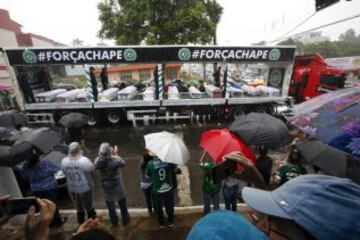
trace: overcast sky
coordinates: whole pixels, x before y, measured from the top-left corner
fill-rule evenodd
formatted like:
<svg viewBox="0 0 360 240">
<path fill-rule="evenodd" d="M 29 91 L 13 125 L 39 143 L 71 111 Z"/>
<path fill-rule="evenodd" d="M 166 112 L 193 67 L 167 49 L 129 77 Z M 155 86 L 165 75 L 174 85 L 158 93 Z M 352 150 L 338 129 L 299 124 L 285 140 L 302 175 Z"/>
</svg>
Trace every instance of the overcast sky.
<svg viewBox="0 0 360 240">
<path fill-rule="evenodd" d="M 246 45 L 264 40 L 269 42 L 281 36 L 314 12 L 314 4 L 315 0 L 217 0 L 223 6 L 224 10 L 217 32 L 219 45 Z M 0 0 L 0 8 L 9 10 L 12 19 L 23 25 L 23 31 L 39 34 L 65 44 L 70 44 L 73 38 L 79 38 L 84 41 L 86 45 L 94 45 L 102 41 L 97 38 L 97 33 L 100 28 L 100 23 L 98 20 L 98 11 L 96 5 L 102 0 L 5 0 Z M 290 34 L 293 34 L 350 16 L 360 13 L 360 0 L 355 0 L 349 1 L 341 0 L 339 3 L 319 12 L 306 23 Z M 360 33 L 360 17 L 356 19 L 340 24 L 322 29 L 323 35 L 329 36 L 334 40 L 338 38 L 339 34 L 350 28 L 354 28 L 359 35 Z"/>
</svg>

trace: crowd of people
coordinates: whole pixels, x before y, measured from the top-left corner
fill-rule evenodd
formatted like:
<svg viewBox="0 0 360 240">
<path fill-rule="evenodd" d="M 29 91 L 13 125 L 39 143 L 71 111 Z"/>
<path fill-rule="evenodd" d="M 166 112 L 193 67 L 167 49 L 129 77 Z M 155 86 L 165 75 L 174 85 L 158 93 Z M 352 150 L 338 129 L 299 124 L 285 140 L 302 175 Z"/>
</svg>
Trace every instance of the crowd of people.
<svg viewBox="0 0 360 240">
<path fill-rule="evenodd" d="M 257 147 L 258 158 L 255 165 L 240 152 L 233 152 L 224 156 L 224 160 L 234 161 L 242 167 L 243 171 L 233 173 L 220 182 L 214 179 L 213 169 L 217 166 L 205 150 L 200 159 L 199 166 L 203 171 L 202 191 L 203 195 L 203 218 L 194 226 L 189 234 L 187 239 L 202 239 L 208 230 L 224 231 L 223 235 L 212 239 L 238 239 L 239 234 L 245 235 L 244 239 L 302 239 L 324 239 L 331 234 L 336 234 L 337 239 L 351 239 L 355 236 L 360 236 L 358 221 L 350 222 L 345 219 L 360 219 L 360 212 L 353 210 L 359 208 L 360 187 L 351 180 L 317 174 L 308 174 L 306 169 L 301 164 L 301 156 L 297 148 L 292 144 L 286 161 L 274 161 L 268 154 L 267 147 Z M 26 235 L 47 234 L 47 230 L 36 230 L 39 228 L 60 227 L 68 220 L 60 216 L 58 206 L 58 189 L 55 173 L 62 170 L 66 177 L 68 193 L 74 203 L 79 229 L 72 239 L 82 239 L 81 235 L 96 236 L 104 236 L 104 239 L 112 239 L 111 235 L 99 229 L 99 221 L 94 205 L 94 177 L 97 170 L 111 225 L 117 225 L 119 221 L 116 204 L 120 209 L 121 221 L 124 226 L 128 224 L 131 218 L 128 210 L 125 190 L 120 169 L 124 168 L 127 162 L 118 155 L 118 147 L 105 142 L 100 145 L 97 158 L 93 161 L 86 157 L 79 142 L 71 142 L 68 147 L 68 153 L 59 166 L 50 161 L 41 161 L 41 153 L 35 153 L 33 158 L 26 162 L 21 172 L 23 179 L 29 182 L 31 190 L 41 208 L 40 214 L 44 220 L 36 227 L 32 227 L 34 219 L 34 209 L 29 210 L 27 222 Z M 140 162 L 141 179 L 139 184 L 143 192 L 149 216 L 155 216 L 161 228 L 174 226 L 174 196 L 177 186 L 177 174 L 181 174 L 181 170 L 174 164 L 161 161 L 153 152 L 146 150 Z M 231 212 L 237 212 L 237 204 L 239 200 L 254 209 L 248 212 L 251 223 L 240 215 Z M 347 217 L 339 222 L 335 220 L 339 208 Z M 220 209 L 220 196 L 222 192 L 226 211 Z M 229 236 L 229 230 L 234 228 L 234 234 Z M 163 208 L 165 208 L 167 219 L 165 219 Z"/>
</svg>

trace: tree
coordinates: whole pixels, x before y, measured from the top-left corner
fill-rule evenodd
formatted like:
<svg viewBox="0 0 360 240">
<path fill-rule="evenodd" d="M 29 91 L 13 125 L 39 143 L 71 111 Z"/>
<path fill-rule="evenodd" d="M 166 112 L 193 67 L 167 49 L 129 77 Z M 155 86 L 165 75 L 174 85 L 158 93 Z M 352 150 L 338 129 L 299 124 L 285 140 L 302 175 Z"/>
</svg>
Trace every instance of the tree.
<svg viewBox="0 0 360 240">
<path fill-rule="evenodd" d="M 290 46 L 295 46 L 299 47 L 303 46 L 303 43 L 299 41 L 295 40 L 291 38 L 288 38 L 288 39 L 278 43 L 277 45 Z"/>
<path fill-rule="evenodd" d="M 83 46 L 84 45 L 84 41 L 78 38 L 76 38 L 72 40 L 71 45 L 74 46 Z"/>
<path fill-rule="evenodd" d="M 142 43 L 151 44 L 167 44 L 208 43 L 212 40 L 222 12 L 222 7 L 214 0 L 112 0 L 104 0 L 98 4 L 98 9 L 100 13 L 99 19 L 102 24 L 101 28 L 98 34 L 101 38 L 108 39 L 115 39 L 117 44 L 138 44 Z"/>
<path fill-rule="evenodd" d="M 355 32 L 354 29 L 348 29 L 347 31 L 339 36 L 339 40 L 345 42 L 355 44 L 360 44 L 360 35 L 357 37 Z"/>
</svg>

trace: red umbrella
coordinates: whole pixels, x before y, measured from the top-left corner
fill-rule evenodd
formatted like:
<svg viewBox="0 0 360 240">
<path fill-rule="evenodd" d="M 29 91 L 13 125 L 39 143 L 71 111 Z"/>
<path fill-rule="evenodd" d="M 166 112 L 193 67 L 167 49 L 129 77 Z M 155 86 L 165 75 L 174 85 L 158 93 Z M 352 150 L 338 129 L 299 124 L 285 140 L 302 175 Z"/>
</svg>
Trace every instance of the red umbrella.
<svg viewBox="0 0 360 240">
<path fill-rule="evenodd" d="M 227 129 L 218 129 L 214 130 L 210 130 L 202 133 L 200 145 L 212 158 L 217 164 L 222 162 L 224 156 L 234 151 L 240 151 L 241 153 L 255 164 L 256 164 L 256 159 L 251 150 L 238 136 L 231 132 Z M 244 170 L 239 164 L 236 170 L 241 171 Z"/>
</svg>

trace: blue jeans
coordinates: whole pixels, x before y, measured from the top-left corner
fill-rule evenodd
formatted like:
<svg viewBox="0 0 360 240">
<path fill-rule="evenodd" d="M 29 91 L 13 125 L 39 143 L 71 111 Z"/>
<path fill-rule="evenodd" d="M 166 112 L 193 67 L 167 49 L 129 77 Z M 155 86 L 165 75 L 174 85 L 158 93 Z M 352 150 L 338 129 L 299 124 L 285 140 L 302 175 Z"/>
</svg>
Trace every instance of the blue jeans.
<svg viewBox="0 0 360 240">
<path fill-rule="evenodd" d="M 231 210 L 235 212 L 237 211 L 237 201 L 238 185 L 237 185 L 230 187 L 226 187 L 226 185 L 224 185 L 223 188 L 223 193 L 225 204 L 226 209 L 228 210 L 232 209 Z"/>
<path fill-rule="evenodd" d="M 130 217 L 128 211 L 126 200 L 126 197 L 125 197 L 118 201 L 118 202 L 120 209 L 122 220 L 122 221 L 124 224 L 128 221 Z M 107 206 L 110 219 L 110 220 L 112 224 L 116 224 L 118 220 L 118 216 L 116 212 L 115 202 L 113 201 L 106 201 L 106 204 Z"/>
<path fill-rule="evenodd" d="M 212 194 L 208 194 L 204 192 L 203 192 L 203 199 L 204 205 L 203 214 L 205 215 L 211 211 L 211 203 L 213 204 L 213 208 L 214 210 L 218 210 L 220 208 L 219 205 L 220 199 L 219 192 L 215 194 L 211 195 Z"/>
<path fill-rule="evenodd" d="M 148 210 L 149 214 L 152 214 L 153 212 L 153 207 L 155 211 L 155 209 L 153 197 L 153 195 L 151 191 L 151 187 L 150 187 L 146 189 L 143 189 L 143 190 L 145 197 Z"/>
</svg>

